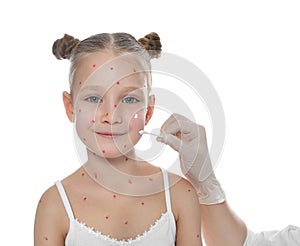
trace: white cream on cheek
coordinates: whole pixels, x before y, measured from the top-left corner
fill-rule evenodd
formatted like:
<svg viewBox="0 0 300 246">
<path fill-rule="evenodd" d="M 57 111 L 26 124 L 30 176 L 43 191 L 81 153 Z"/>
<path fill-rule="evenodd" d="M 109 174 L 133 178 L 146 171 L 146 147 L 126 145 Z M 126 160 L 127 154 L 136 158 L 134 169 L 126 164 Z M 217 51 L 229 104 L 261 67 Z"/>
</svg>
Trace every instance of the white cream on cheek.
<svg viewBox="0 0 300 246">
<path fill-rule="evenodd" d="M 138 122 L 142 121 L 144 125 L 145 117 L 146 117 L 146 113 L 145 110 L 141 110 L 133 114 L 133 117 L 132 115 L 131 121 L 138 121 Z"/>
<path fill-rule="evenodd" d="M 137 112 L 133 115 L 131 120 L 130 121 L 130 127 L 129 125 L 130 130 L 135 137 L 133 136 L 131 137 L 138 138 L 140 137 L 139 131 L 142 129 L 144 129 L 145 121 L 145 110 L 140 110 L 142 111 Z"/>
</svg>

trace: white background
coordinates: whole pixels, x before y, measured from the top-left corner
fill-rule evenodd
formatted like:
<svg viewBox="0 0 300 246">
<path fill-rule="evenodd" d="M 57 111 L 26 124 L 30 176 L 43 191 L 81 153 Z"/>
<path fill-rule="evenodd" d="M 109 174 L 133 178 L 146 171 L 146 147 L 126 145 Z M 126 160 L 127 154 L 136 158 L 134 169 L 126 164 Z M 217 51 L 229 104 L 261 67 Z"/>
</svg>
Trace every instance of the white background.
<svg viewBox="0 0 300 246">
<path fill-rule="evenodd" d="M 68 90 L 68 61 L 57 61 L 51 53 L 52 42 L 67 33 L 82 39 L 99 32 L 128 32 L 138 38 L 152 31 L 159 33 L 162 41 L 164 51 L 179 55 L 194 63 L 208 76 L 218 92 L 224 107 L 226 119 L 226 142 L 222 158 L 217 170 L 217 174 L 227 194 L 228 202 L 240 217 L 244 219 L 250 228 L 255 231 L 278 229 L 290 224 L 300 225 L 299 171 L 300 159 L 299 155 L 300 123 L 299 109 L 300 101 L 299 93 L 300 73 L 300 8 L 297 1 L 286 0 L 218 1 L 184 1 L 180 3 L 154 0 L 146 2 L 140 1 L 3 1 L 0 8 L 1 37 L 0 41 L 1 83 L 1 161 L 2 166 L 0 175 L 1 203 L 1 241 L 9 245 L 33 245 L 33 225 L 36 206 L 42 193 L 58 179 L 63 178 L 79 167 L 73 144 L 72 126 L 65 117 L 61 97 L 62 90 Z"/>
</svg>

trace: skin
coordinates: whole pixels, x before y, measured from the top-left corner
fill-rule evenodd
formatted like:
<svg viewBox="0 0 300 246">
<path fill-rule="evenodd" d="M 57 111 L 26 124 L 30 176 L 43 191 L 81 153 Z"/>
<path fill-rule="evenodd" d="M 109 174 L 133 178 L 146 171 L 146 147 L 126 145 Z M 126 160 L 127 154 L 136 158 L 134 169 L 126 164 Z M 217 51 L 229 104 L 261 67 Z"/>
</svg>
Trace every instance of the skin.
<svg viewBox="0 0 300 246">
<path fill-rule="evenodd" d="M 200 205 L 203 229 L 203 233 L 206 245 L 211 246 L 241 246 L 244 244 L 247 234 L 247 229 L 245 224 L 243 220 L 237 216 L 234 212 L 229 206 L 227 202 L 222 203 L 213 205 Z"/>
<path fill-rule="evenodd" d="M 88 160 L 85 167 L 81 167 L 69 176 L 62 180 L 75 217 L 80 221 L 85 222 L 87 226 L 119 240 L 133 238 L 147 230 L 166 211 L 165 194 L 163 190 L 155 193 L 142 196 L 132 196 L 124 194 L 120 194 L 113 190 L 107 189 L 96 181 L 94 177 L 87 171 L 89 167 L 95 166 L 105 173 L 110 170 L 104 168 L 108 165 L 126 176 L 144 176 L 159 175 L 158 182 L 162 183 L 162 177 L 160 168 L 138 159 L 135 154 L 134 147 L 141 137 L 138 131 L 144 128 L 151 118 L 153 112 L 155 100 L 154 96 L 149 96 L 144 74 L 135 74 L 112 81 L 109 76 L 104 78 L 108 72 L 104 73 L 100 72 L 95 74 L 95 68 L 103 67 L 116 56 L 107 50 L 90 54 L 81 59 L 74 75 L 72 94 L 63 92 L 63 101 L 68 119 L 76 125 L 77 133 L 87 148 Z M 170 183 L 175 184 L 170 187 L 172 210 L 176 223 L 176 246 L 192 245 L 201 246 L 201 219 L 197 195 L 191 184 L 186 180 L 169 173 Z M 42 196 L 37 208 L 35 221 L 34 236 L 35 246 L 49 245 L 58 246 L 63 245 L 69 229 L 69 220 L 56 187 L 52 185 Z M 134 180 L 122 185 L 129 191 L 134 188 Z M 115 69 L 119 67 L 118 61 L 109 67 Z M 110 179 L 111 185 L 120 180 Z M 101 84 L 95 77 L 101 78 Z M 133 65 L 127 65 L 130 70 Z"/>
</svg>

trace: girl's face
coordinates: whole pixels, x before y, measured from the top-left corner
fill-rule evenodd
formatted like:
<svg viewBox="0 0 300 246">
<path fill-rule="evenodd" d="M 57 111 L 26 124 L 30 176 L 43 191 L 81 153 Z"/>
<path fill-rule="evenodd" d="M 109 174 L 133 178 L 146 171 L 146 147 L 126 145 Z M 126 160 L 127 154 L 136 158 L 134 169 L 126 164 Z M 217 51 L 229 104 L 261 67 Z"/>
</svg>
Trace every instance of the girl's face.
<svg viewBox="0 0 300 246">
<path fill-rule="evenodd" d="M 144 72 L 138 73 L 141 67 L 128 58 L 121 58 L 107 52 L 97 52 L 89 55 L 81 59 L 74 75 L 72 90 L 72 97 L 69 96 L 70 103 L 68 100 L 68 95 L 64 93 L 64 100 L 67 113 L 70 119 L 75 122 L 78 135 L 87 148 L 94 153 L 109 158 L 115 158 L 130 152 L 141 137 L 139 131 L 144 128 L 152 114 L 154 101 L 154 97 L 148 95 L 148 91 L 146 77 Z"/>
</svg>

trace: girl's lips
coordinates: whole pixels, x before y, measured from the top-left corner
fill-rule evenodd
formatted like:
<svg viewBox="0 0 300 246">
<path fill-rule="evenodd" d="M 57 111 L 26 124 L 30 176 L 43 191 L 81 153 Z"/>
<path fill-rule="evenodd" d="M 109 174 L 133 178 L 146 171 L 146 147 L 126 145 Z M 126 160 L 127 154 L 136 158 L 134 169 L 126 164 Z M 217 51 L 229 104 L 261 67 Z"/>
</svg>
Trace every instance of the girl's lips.
<svg viewBox="0 0 300 246">
<path fill-rule="evenodd" d="M 125 135 L 125 133 L 108 133 L 100 132 L 96 132 L 96 134 L 102 137 L 106 138 L 110 138 L 110 139 L 119 137 Z"/>
</svg>

